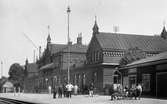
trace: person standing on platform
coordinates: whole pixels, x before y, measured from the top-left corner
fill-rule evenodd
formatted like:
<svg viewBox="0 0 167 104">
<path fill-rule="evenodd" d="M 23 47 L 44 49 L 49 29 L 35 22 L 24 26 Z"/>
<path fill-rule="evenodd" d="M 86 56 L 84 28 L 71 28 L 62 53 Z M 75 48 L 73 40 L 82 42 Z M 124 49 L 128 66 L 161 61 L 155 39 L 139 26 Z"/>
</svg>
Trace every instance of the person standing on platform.
<svg viewBox="0 0 167 104">
<path fill-rule="evenodd" d="M 64 97 L 67 97 L 67 89 L 65 84 L 63 84 L 63 93 Z"/>
<path fill-rule="evenodd" d="M 63 90 L 63 86 L 61 85 L 59 85 L 58 90 L 58 97 L 61 98 L 62 98 Z"/>
<path fill-rule="evenodd" d="M 55 100 L 56 96 L 58 89 L 56 85 L 55 85 L 53 89 L 53 97 Z"/>
<path fill-rule="evenodd" d="M 137 84 L 136 89 L 136 94 L 139 100 L 140 100 L 141 95 L 142 91 L 142 86 L 139 84 Z"/>
<path fill-rule="evenodd" d="M 93 97 L 93 94 L 94 86 L 92 82 L 91 85 L 89 87 L 89 96 L 92 97 Z"/>
<path fill-rule="evenodd" d="M 74 88 L 74 95 L 77 95 L 78 93 L 78 87 L 75 83 Z"/>
<path fill-rule="evenodd" d="M 73 86 L 71 83 L 69 83 L 66 85 L 67 91 L 67 97 L 70 98 L 71 98 L 71 97 Z"/>
<path fill-rule="evenodd" d="M 52 90 L 50 85 L 49 84 L 48 89 L 49 94 L 51 94 L 51 90 Z"/>
</svg>

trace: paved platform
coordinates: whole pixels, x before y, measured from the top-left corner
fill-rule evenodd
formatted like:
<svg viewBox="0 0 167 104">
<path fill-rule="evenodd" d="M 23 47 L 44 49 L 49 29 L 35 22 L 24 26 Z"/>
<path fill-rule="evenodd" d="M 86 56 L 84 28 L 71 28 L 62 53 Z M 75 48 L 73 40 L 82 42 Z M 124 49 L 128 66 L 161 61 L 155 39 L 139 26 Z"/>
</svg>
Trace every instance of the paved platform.
<svg viewBox="0 0 167 104">
<path fill-rule="evenodd" d="M 148 98 L 142 98 L 139 100 L 116 100 L 112 101 L 110 100 L 110 96 L 106 96 L 96 95 L 94 97 L 90 97 L 87 95 L 80 95 L 74 96 L 73 94 L 72 98 L 61 98 L 53 99 L 51 94 L 32 94 L 22 93 L 15 95 L 12 93 L 0 93 L 0 97 L 10 98 L 20 100 L 33 102 L 41 104 L 167 104 L 167 100 L 156 99 Z"/>
</svg>

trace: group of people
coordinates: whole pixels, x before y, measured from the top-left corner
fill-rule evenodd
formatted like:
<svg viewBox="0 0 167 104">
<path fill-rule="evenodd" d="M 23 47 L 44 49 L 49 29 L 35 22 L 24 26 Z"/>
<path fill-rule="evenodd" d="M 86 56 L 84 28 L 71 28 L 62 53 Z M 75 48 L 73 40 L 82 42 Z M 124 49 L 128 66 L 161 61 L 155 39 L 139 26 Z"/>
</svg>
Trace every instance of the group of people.
<svg viewBox="0 0 167 104">
<path fill-rule="evenodd" d="M 130 89 L 126 88 L 123 90 L 127 93 L 125 93 L 126 95 L 126 97 L 130 97 L 133 98 L 133 96 L 136 100 L 138 97 L 139 101 L 142 93 L 142 86 L 139 84 L 138 83 L 135 87 L 131 88 Z"/>
<path fill-rule="evenodd" d="M 71 83 L 66 84 L 68 85 L 61 85 L 57 86 L 55 85 L 53 89 L 53 98 L 57 98 L 55 97 L 58 96 L 58 98 L 62 98 L 63 96 L 66 97 L 71 98 L 72 93 L 74 90 L 74 95 L 77 95 L 78 93 L 78 86 L 76 85 L 73 86 Z"/>
<path fill-rule="evenodd" d="M 131 98 L 139 99 L 139 101 L 142 93 L 142 88 L 141 84 L 136 84 L 138 85 L 131 87 L 133 88 L 129 88 L 125 86 L 123 89 L 119 86 L 118 85 L 117 90 L 114 90 L 113 86 L 111 89 L 112 90 L 111 95 L 111 100 L 115 99 L 128 98 L 133 99 Z"/>
<path fill-rule="evenodd" d="M 79 87 L 75 84 L 76 85 L 72 85 L 71 83 L 69 83 L 65 85 L 57 85 L 53 86 L 52 93 L 53 91 L 53 96 L 54 100 L 56 97 L 60 98 L 64 97 L 71 98 L 71 96 L 72 94 L 77 95 L 79 92 Z M 89 96 L 92 97 L 93 97 L 94 91 L 94 86 L 92 82 L 88 88 Z M 51 86 L 48 87 L 49 93 L 51 93 Z"/>
<path fill-rule="evenodd" d="M 115 91 L 115 87 L 113 86 L 110 88 L 111 100 L 115 99 L 124 98 L 122 97 L 127 98 L 133 98 L 133 96 L 136 100 L 138 97 L 139 101 L 142 93 L 142 88 L 141 84 L 137 84 L 134 88 L 134 86 L 131 88 L 126 87 L 122 88 L 121 86 L 117 86 Z M 78 93 L 79 87 L 77 85 L 73 85 L 70 83 L 69 83 L 65 85 L 61 85 L 57 86 L 57 85 L 54 86 L 52 92 L 53 90 L 53 98 L 57 98 L 56 97 L 60 98 L 64 97 L 71 98 L 72 92 L 75 95 L 79 94 Z M 89 93 L 89 96 L 92 97 L 93 97 L 94 91 L 94 87 L 93 83 L 91 83 L 88 89 Z M 49 86 L 49 93 L 51 93 L 51 89 Z"/>
</svg>

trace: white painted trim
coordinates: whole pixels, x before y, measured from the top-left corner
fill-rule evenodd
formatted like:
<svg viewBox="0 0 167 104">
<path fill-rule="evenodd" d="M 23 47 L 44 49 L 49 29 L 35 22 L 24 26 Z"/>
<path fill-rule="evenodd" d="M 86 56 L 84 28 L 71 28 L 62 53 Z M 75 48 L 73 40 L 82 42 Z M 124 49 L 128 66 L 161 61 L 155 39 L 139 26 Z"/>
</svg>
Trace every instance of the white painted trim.
<svg viewBox="0 0 167 104">
<path fill-rule="evenodd" d="M 117 63 L 102 63 L 102 65 L 120 65 Z"/>
</svg>

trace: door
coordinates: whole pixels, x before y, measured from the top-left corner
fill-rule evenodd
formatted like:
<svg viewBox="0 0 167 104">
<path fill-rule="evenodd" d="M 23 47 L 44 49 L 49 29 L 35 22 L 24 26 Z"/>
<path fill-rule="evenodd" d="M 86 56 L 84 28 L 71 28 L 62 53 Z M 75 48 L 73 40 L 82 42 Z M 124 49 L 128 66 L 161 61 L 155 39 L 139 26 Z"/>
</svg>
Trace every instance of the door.
<svg viewBox="0 0 167 104">
<path fill-rule="evenodd" d="M 167 73 L 157 73 L 156 77 L 157 75 L 156 79 L 157 78 L 156 88 L 157 86 L 156 90 L 158 91 L 156 91 L 157 97 L 163 98 L 167 98 Z"/>
</svg>

